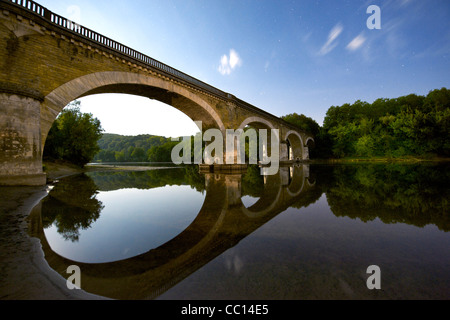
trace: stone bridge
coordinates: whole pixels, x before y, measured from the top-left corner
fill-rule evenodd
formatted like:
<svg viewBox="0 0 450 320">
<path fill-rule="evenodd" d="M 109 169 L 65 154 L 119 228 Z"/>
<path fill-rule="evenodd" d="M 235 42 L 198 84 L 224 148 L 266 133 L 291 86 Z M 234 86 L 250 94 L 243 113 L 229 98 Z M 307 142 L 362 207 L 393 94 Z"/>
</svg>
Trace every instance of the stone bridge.
<svg viewBox="0 0 450 320">
<path fill-rule="evenodd" d="M 297 164 L 290 166 L 282 166 L 277 174 L 266 176 L 264 180 L 264 188 L 255 204 L 247 206 L 242 202 L 242 173 L 205 173 L 206 196 L 203 205 L 194 221 L 180 234 L 166 243 L 140 255 L 123 260 L 106 263 L 81 263 L 61 256 L 52 250 L 45 236 L 41 217 L 42 203 L 34 208 L 29 219 L 29 231 L 31 236 L 40 239 L 46 260 L 51 268 L 65 278 L 70 276 L 66 271 L 69 266 L 76 265 L 81 269 L 81 288 L 87 292 L 101 296 L 116 299 L 152 299 L 156 298 L 238 243 L 275 217 L 293 205 L 297 208 L 306 207 L 317 200 L 315 182 L 310 177 L 309 164 Z"/>
<path fill-rule="evenodd" d="M 224 136 L 227 129 L 235 130 L 249 126 L 258 129 L 279 129 L 279 152 L 280 162 L 301 161 L 309 158 L 308 143 L 314 140 L 312 136 L 285 122 L 279 118 L 184 73 L 62 17 L 35 2 L 27 0 L 0 0 L 0 185 L 43 185 L 47 181 L 42 166 L 42 155 L 47 136 L 53 122 L 64 107 L 74 100 L 88 95 L 102 93 L 124 93 L 147 97 L 170 105 L 184 113 L 194 121 L 202 121 L 202 130 L 213 128 L 221 130 Z"/>
</svg>

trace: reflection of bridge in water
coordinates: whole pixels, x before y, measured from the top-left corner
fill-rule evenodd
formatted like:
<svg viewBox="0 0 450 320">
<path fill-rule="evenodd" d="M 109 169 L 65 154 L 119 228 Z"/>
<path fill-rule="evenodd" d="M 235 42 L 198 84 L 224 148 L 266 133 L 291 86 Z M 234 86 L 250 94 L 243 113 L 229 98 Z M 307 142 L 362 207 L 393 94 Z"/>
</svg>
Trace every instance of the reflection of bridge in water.
<svg viewBox="0 0 450 320">
<path fill-rule="evenodd" d="M 41 217 L 41 205 L 37 206 L 31 214 L 30 228 L 32 235 L 40 239 L 48 264 L 65 278 L 69 276 L 66 271 L 69 266 L 76 265 L 81 268 L 81 286 L 83 290 L 98 295 L 118 299 L 154 299 L 230 248 L 235 246 L 243 239 L 273 218 L 294 204 L 298 205 L 305 194 L 315 186 L 309 180 L 309 165 L 300 165 L 291 167 L 281 167 L 278 175 L 264 176 L 264 189 L 258 201 L 247 208 L 242 201 L 242 174 L 205 174 L 206 194 L 204 203 L 198 215 L 191 225 L 176 237 L 163 245 L 138 256 L 116 262 L 93 264 L 81 263 L 64 258 L 52 251 L 45 237 Z M 305 200 L 305 205 L 310 204 Z"/>
</svg>

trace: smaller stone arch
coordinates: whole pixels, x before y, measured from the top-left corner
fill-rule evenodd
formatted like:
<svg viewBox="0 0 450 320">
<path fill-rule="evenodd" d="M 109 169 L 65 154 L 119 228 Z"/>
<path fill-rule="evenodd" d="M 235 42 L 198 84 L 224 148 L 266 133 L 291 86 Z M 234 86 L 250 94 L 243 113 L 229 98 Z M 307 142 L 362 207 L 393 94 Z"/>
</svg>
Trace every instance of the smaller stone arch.
<svg viewBox="0 0 450 320">
<path fill-rule="evenodd" d="M 314 138 L 310 137 L 308 137 L 305 142 L 305 146 L 310 146 L 310 145 L 314 146 L 315 145 L 315 141 Z"/>
<path fill-rule="evenodd" d="M 296 161 L 300 161 L 304 159 L 304 145 L 302 136 L 297 132 L 293 130 L 289 130 L 286 134 L 284 138 L 285 141 L 288 141 L 288 144 L 291 150 L 289 153 L 289 159 L 287 160 Z"/>
<path fill-rule="evenodd" d="M 239 129 L 244 129 L 247 125 L 252 124 L 262 124 L 264 128 L 265 127 L 269 129 L 276 129 L 273 124 L 269 121 L 260 117 L 255 116 L 253 117 L 249 117 L 244 120 L 239 127 Z"/>
<path fill-rule="evenodd" d="M 244 130 L 250 124 L 254 129 L 261 130 L 267 130 L 267 144 L 263 145 L 264 150 L 263 153 L 269 157 L 274 157 L 271 148 L 272 135 L 274 130 L 279 130 L 273 123 L 261 117 L 257 116 L 252 116 L 245 119 L 238 128 L 238 130 Z M 280 141 L 278 132 L 277 134 L 276 132 L 274 140 Z M 279 158 L 279 150 L 275 150 L 275 156 Z M 235 154 L 234 157 L 237 158 L 238 150 L 234 150 Z M 259 150 L 257 156 L 259 158 L 261 154 Z M 258 144 L 258 148 L 261 146 Z"/>
</svg>

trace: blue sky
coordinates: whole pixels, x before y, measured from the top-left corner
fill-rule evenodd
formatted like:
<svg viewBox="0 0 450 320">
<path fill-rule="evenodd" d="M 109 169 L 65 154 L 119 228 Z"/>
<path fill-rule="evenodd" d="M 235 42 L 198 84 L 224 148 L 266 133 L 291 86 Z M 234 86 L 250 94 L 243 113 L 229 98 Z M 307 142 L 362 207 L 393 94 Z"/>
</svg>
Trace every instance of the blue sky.
<svg viewBox="0 0 450 320">
<path fill-rule="evenodd" d="M 57 13 L 193 76 L 275 115 L 280 116 L 296 112 L 312 118 L 321 124 L 329 107 L 361 100 L 371 102 L 378 98 L 393 98 L 412 93 L 425 95 L 431 90 L 450 86 L 450 0 L 372 0 L 368 1 L 344 0 L 297 0 L 293 1 L 245 0 L 167 0 L 137 1 L 37 0 L 40 4 Z M 190 120 L 173 108 L 136 97 L 103 95 L 82 99 L 82 111 L 92 113 L 101 120 L 106 132 L 129 134 L 147 133 L 174 136 L 191 134 L 197 129 Z M 366 12 L 370 4 L 380 7 L 381 29 L 368 29 L 367 20 L 372 16 Z M 124 110 L 135 110 L 127 120 Z M 176 118 L 179 122 L 167 121 Z"/>
</svg>

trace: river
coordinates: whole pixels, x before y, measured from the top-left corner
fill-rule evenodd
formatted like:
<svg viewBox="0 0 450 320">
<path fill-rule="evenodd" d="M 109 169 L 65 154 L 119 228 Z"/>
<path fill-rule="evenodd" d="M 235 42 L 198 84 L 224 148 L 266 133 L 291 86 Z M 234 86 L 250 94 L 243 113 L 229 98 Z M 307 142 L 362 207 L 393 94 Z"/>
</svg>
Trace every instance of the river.
<svg viewBox="0 0 450 320">
<path fill-rule="evenodd" d="M 258 167 L 249 167 L 245 173 L 223 174 L 199 173 L 197 167 L 166 168 L 155 170 L 94 171 L 61 179 L 51 186 L 47 196 L 34 208 L 29 217 L 29 236 L 40 241 L 41 249 L 50 268 L 68 279 L 68 266 L 77 266 L 81 272 L 81 289 L 98 296 L 116 299 L 201 300 L 242 300 L 393 299 L 450 299 L 450 173 L 448 164 L 366 164 L 326 165 L 302 164 L 290 167 L 282 167 L 276 176 L 262 176 Z"/>
</svg>

